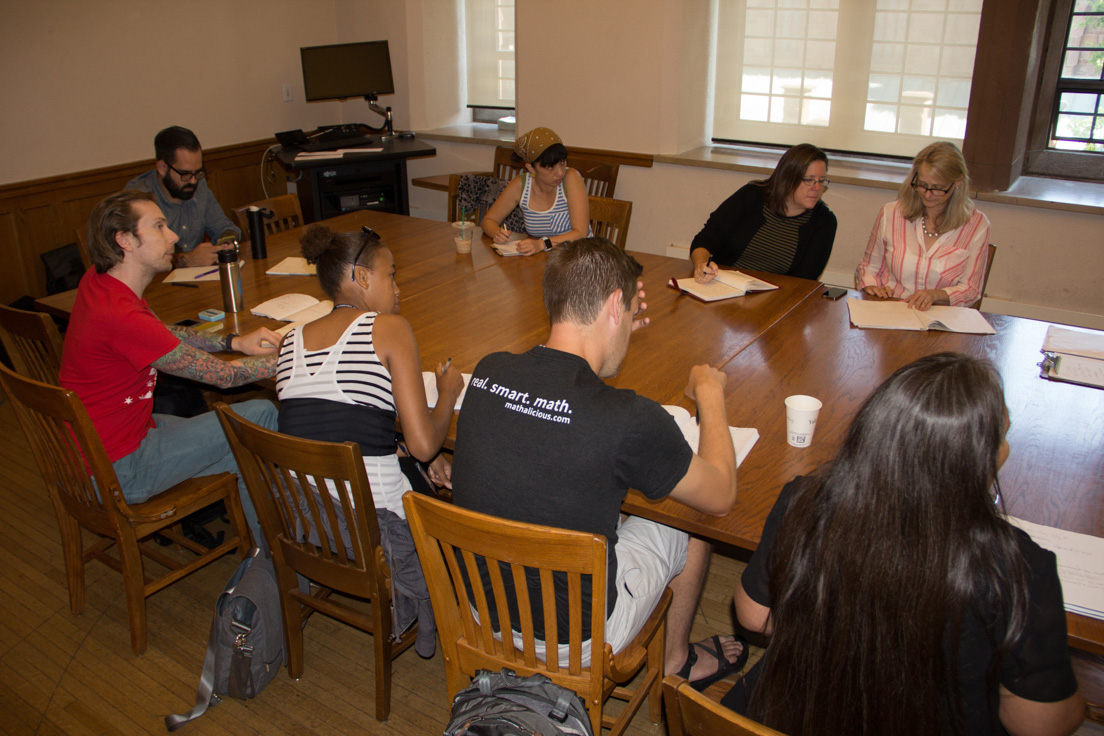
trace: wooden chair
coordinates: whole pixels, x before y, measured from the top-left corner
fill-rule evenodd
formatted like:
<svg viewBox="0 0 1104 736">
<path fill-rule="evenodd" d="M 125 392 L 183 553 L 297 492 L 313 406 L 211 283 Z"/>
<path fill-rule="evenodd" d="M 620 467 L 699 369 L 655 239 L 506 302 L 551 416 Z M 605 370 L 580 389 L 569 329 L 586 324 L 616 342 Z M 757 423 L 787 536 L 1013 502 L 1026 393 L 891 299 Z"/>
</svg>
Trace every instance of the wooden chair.
<svg viewBox="0 0 1104 736">
<path fill-rule="evenodd" d="M 649 699 L 651 720 L 658 723 L 660 716 L 660 688 L 665 640 L 665 620 L 672 593 L 668 589 L 638 636 L 616 656 L 605 640 L 606 582 L 606 539 L 600 535 L 508 521 L 453 506 L 409 491 L 404 497 L 405 509 L 429 588 L 444 655 L 450 701 L 477 670 L 509 668 L 523 676 L 539 673 L 580 694 L 586 704 L 596 735 L 604 726 L 621 735 L 645 699 Z M 548 641 L 558 641 L 555 596 L 551 584 L 553 572 L 565 573 L 571 613 L 567 648 L 569 664 L 562 667 L 554 654 L 543 661 L 537 658 L 529 591 L 524 582 L 524 568 L 538 569 L 544 593 L 534 604 L 542 608 Z M 582 621 L 580 580 L 591 575 L 593 595 L 590 622 Z M 610 696 L 627 701 L 618 719 L 602 713 L 603 702 Z M 506 631 L 519 629 L 524 642 L 520 651 L 510 636 L 500 637 L 490 624 L 493 615 Z M 647 669 L 634 691 L 620 686 L 630 681 L 643 666 Z M 504 578 L 518 581 L 517 596 L 508 596 L 503 586 Z M 590 666 L 583 667 L 584 633 L 589 628 L 591 639 L 585 643 L 590 653 Z M 482 576 L 488 575 L 495 594 L 488 601 Z M 512 620 L 509 603 L 514 602 L 520 621 Z M 477 555 L 487 559 L 486 566 L 476 566 Z M 474 581 L 468 590 L 465 579 Z M 503 573 L 503 563 L 511 572 Z"/>
<path fill-rule="evenodd" d="M 391 575 L 381 544 L 379 526 L 361 453 L 356 443 L 327 443 L 292 437 L 263 428 L 233 413 L 225 403 L 214 406 L 235 456 L 271 550 L 280 593 L 289 675 L 296 680 L 303 674 L 303 625 L 316 610 L 372 635 L 374 643 L 377 721 L 385 721 L 389 713 L 393 659 L 416 642 L 416 624 L 399 643 L 392 642 Z M 330 597 L 334 591 L 371 601 L 370 614 Z M 318 584 L 313 593 L 303 593 L 298 586 L 297 572 Z M 313 489 L 324 488 L 326 479 L 332 480 L 341 497 Z M 342 521 L 348 521 L 346 534 L 333 534 L 329 530 L 342 529 Z"/>
<path fill-rule="evenodd" d="M 588 195 L 600 197 L 613 197 L 619 169 L 619 163 L 569 154 L 567 161 L 569 167 L 576 169 L 580 174 L 586 184 Z"/>
<path fill-rule="evenodd" d="M 467 176 L 490 176 L 490 174 L 450 174 L 449 181 L 447 208 L 449 222 L 455 222 L 461 220 L 458 199 L 458 195 L 462 179 Z M 494 202 L 482 202 L 478 207 L 464 210 L 464 219 L 471 221 L 479 225 L 485 216 L 487 211 Z"/>
<path fill-rule="evenodd" d="M 996 245 L 989 243 L 987 253 L 987 262 L 984 274 L 981 295 L 978 300 L 969 306 L 974 309 L 979 309 L 985 294 L 993 261 L 995 257 Z"/>
<path fill-rule="evenodd" d="M 609 240 L 623 250 L 626 249 L 627 233 L 631 216 L 632 202 L 603 197 L 589 196 L 590 224 L 595 237 L 603 237 Z"/>
<path fill-rule="evenodd" d="M 785 736 L 779 732 L 736 713 L 695 690 L 689 682 L 675 675 L 669 675 L 663 679 L 663 692 L 666 709 L 669 736 Z"/>
<path fill-rule="evenodd" d="M 304 224 L 300 203 L 297 194 L 288 194 L 251 203 L 234 209 L 235 216 L 244 236 L 249 237 L 248 209 L 253 206 L 272 211 L 275 215 L 270 219 L 265 218 L 264 223 L 266 236 L 300 227 Z"/>
<path fill-rule="evenodd" d="M 15 371 L 20 375 L 49 385 L 57 385 L 63 345 L 62 340 L 51 317 L 43 313 L 26 311 L 0 305 L 0 341 L 12 361 Z"/>
<path fill-rule="evenodd" d="M 78 616 L 84 609 L 84 563 L 95 557 L 123 574 L 133 652 L 141 655 L 147 644 L 146 598 L 236 548 L 243 557 L 249 547 L 249 534 L 240 501 L 235 474 L 225 473 L 190 479 L 143 502 L 131 504 L 126 501 L 105 450 L 79 398 L 72 391 L 24 378 L 0 366 L 0 384 L 13 406 L 51 496 L 60 528 L 72 613 Z M 220 500 L 226 503 L 233 533 L 228 540 L 211 550 L 183 537 L 178 526 L 181 519 Z M 156 532 L 197 555 L 186 565 L 157 546 L 142 543 Z M 143 565 L 143 555 L 170 571 L 155 579 L 148 576 Z M 82 537 L 82 527 L 100 537 L 86 549 Z M 107 552 L 113 545 L 117 547 L 117 557 Z"/>
<path fill-rule="evenodd" d="M 83 227 L 79 227 L 75 228 L 76 241 L 83 266 L 86 270 L 92 266 L 87 245 L 87 224 Z"/>
</svg>

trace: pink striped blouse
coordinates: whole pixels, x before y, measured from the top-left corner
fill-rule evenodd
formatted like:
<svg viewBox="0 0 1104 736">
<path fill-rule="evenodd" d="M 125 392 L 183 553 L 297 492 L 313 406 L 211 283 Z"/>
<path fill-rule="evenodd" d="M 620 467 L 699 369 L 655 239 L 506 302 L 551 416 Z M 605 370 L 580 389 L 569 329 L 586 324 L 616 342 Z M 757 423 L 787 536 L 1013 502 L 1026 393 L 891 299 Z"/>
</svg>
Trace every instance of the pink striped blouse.
<svg viewBox="0 0 1104 736">
<path fill-rule="evenodd" d="M 980 298 L 987 257 L 987 247 L 990 235 L 990 224 L 986 216 L 976 209 L 964 225 L 957 229 L 943 234 L 930 248 L 925 250 L 921 220 L 907 221 L 900 212 L 899 202 L 885 204 L 877 216 L 866 251 L 855 272 L 856 288 L 861 289 L 868 286 L 881 286 L 890 288 L 894 297 L 904 299 L 916 291 L 926 289 L 941 289 L 947 291 L 951 306 L 969 306 Z"/>
</svg>

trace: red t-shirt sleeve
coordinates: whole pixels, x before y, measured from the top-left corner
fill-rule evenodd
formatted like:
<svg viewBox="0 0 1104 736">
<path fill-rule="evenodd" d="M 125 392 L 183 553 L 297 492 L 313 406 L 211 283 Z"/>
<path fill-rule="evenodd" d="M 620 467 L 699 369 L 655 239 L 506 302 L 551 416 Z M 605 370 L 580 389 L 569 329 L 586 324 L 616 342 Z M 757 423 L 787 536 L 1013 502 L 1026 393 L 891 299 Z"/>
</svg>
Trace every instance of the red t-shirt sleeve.
<svg viewBox="0 0 1104 736">
<path fill-rule="evenodd" d="M 120 356 L 126 360 L 135 370 L 140 370 L 175 349 L 181 342 L 149 309 L 136 309 L 121 316 L 115 331 L 116 340 L 114 346 Z"/>
</svg>

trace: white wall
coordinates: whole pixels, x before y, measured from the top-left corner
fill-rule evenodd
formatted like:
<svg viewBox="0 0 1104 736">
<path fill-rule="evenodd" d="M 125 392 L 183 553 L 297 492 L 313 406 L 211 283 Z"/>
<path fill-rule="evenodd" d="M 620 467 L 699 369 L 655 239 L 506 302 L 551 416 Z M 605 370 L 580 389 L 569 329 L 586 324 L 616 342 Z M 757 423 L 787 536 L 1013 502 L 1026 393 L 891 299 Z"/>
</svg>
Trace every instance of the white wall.
<svg viewBox="0 0 1104 736">
<path fill-rule="evenodd" d="M 278 131 L 340 121 L 341 102 L 304 103 L 298 48 L 337 42 L 334 0 L 192 0 L 186 3 L 167 0 L 38 0 L 5 3 L 0 30 L 0 96 L 6 108 L 0 124 L 0 183 L 17 182 L 153 157 L 153 134 L 174 123 L 193 129 L 207 148 L 267 137 Z M 282 84 L 292 84 L 293 102 L 282 102 Z"/>
</svg>

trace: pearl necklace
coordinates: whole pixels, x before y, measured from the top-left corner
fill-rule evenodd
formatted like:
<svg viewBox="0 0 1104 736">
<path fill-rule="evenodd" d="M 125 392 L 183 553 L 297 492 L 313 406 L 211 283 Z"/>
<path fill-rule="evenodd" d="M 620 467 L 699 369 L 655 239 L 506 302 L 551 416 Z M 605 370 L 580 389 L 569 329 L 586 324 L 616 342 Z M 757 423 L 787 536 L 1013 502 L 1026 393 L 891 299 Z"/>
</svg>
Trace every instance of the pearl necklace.
<svg viewBox="0 0 1104 736">
<path fill-rule="evenodd" d="M 938 237 L 940 233 L 937 227 L 934 232 L 929 232 L 926 226 L 926 216 L 922 216 L 922 229 L 925 236 L 930 238 L 934 238 Z"/>
<path fill-rule="evenodd" d="M 355 305 L 343 303 L 333 305 L 332 311 L 340 308 L 344 308 L 361 309 Z"/>
</svg>

